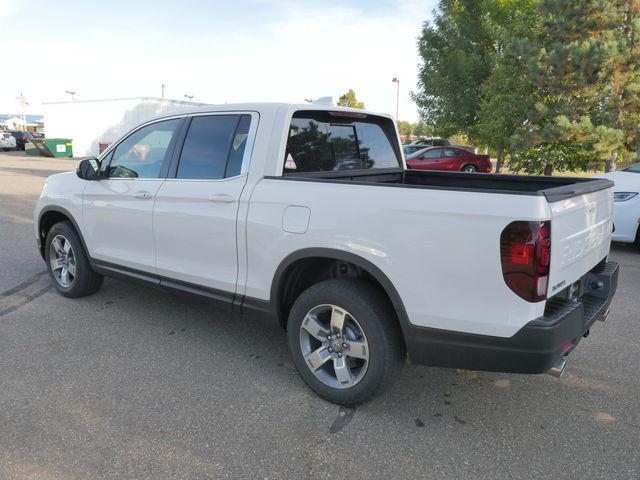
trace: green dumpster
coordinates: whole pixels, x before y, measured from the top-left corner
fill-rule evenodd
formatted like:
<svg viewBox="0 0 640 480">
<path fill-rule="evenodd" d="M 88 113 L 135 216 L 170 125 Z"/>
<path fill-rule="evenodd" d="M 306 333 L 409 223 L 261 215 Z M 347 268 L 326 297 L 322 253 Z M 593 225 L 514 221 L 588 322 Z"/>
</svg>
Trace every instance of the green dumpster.
<svg viewBox="0 0 640 480">
<path fill-rule="evenodd" d="M 47 150 L 55 157 L 73 157 L 72 146 L 72 139 L 56 138 L 45 138 L 43 143 Z"/>
</svg>

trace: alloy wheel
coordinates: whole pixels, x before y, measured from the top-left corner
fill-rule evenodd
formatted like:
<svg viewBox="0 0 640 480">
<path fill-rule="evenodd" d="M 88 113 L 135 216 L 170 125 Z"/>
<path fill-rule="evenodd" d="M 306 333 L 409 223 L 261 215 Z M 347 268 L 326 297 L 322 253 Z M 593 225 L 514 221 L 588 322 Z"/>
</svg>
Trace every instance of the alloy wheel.
<svg viewBox="0 0 640 480">
<path fill-rule="evenodd" d="M 74 252 L 68 239 L 61 235 L 56 235 L 53 239 L 50 245 L 49 256 L 51 269 L 56 282 L 64 288 L 70 287 L 73 283 L 76 277 L 76 261 Z"/>
<path fill-rule="evenodd" d="M 307 313 L 300 327 L 300 347 L 307 367 L 321 382 L 333 388 L 342 389 L 350 388 L 358 384 L 365 375 L 369 362 L 369 347 L 365 334 L 356 319 L 344 309 L 335 305 L 325 304 L 314 307 Z"/>
</svg>

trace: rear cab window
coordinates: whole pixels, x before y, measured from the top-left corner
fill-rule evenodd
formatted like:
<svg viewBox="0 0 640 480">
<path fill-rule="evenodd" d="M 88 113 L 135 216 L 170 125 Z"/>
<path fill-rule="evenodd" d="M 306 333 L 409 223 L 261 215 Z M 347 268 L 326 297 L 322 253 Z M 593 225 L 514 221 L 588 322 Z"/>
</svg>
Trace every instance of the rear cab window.
<svg viewBox="0 0 640 480">
<path fill-rule="evenodd" d="M 283 175 L 293 175 L 303 173 L 337 172 L 344 171 L 365 171 L 402 168 L 400 152 L 392 120 L 385 117 L 348 112 L 308 111 L 303 110 L 294 113 L 289 129 L 283 171 Z"/>
</svg>

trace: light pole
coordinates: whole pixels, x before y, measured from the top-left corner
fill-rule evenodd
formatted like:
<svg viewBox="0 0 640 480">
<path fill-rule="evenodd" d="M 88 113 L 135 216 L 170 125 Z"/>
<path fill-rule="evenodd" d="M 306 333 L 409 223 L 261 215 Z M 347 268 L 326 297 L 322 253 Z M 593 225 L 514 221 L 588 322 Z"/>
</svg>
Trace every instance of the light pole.
<svg viewBox="0 0 640 480">
<path fill-rule="evenodd" d="M 192 101 L 194 97 L 194 95 L 188 94 L 183 95 L 190 101 Z"/>
<path fill-rule="evenodd" d="M 165 90 L 166 86 L 163 82 L 161 85 L 161 98 L 163 98 L 164 100 L 165 94 Z"/>
<path fill-rule="evenodd" d="M 74 99 L 74 97 L 76 93 L 76 91 L 72 90 L 66 90 L 65 93 L 69 94 L 71 97 L 72 102 Z"/>
<path fill-rule="evenodd" d="M 398 77 L 394 77 L 392 80 L 392 83 L 396 83 L 397 85 L 396 105 L 396 121 L 398 121 L 399 101 L 399 95 L 400 81 Z"/>
</svg>

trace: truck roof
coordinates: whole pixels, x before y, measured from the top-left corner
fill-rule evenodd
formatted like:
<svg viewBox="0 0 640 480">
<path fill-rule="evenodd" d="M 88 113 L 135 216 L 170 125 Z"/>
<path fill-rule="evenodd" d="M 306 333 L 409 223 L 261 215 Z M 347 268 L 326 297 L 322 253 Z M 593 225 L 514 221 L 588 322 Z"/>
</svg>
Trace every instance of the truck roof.
<svg viewBox="0 0 640 480">
<path fill-rule="evenodd" d="M 233 111 L 255 111 L 259 113 L 274 114 L 279 110 L 285 108 L 292 112 L 302 110 L 343 111 L 347 112 L 362 113 L 369 115 L 374 115 L 394 119 L 391 115 L 372 111 L 332 105 L 316 103 L 297 103 L 275 102 L 252 102 L 246 103 L 210 104 L 187 109 L 173 110 L 168 110 L 153 117 L 152 120 L 178 115 L 185 115 L 210 112 Z"/>
</svg>

